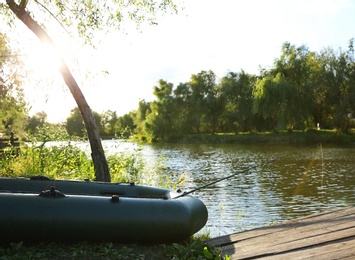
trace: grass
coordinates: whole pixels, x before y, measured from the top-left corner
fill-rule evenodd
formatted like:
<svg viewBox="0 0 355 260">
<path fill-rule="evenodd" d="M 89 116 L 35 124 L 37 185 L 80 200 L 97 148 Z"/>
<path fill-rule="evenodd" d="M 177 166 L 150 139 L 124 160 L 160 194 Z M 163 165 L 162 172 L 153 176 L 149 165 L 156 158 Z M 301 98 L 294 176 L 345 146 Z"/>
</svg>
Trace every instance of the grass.
<svg viewBox="0 0 355 260">
<path fill-rule="evenodd" d="M 193 238 L 188 241 L 181 243 L 150 245 L 138 245 L 116 244 L 111 242 L 101 243 L 96 243 L 82 242 L 67 244 L 69 243 L 44 243 L 34 244 L 14 243 L 0 247 L 0 260 L 46 259 L 50 259 L 54 260 L 58 259 L 84 259 L 88 260 L 129 259 L 140 259 L 145 260 L 152 259 L 172 259 L 176 260 L 197 259 L 228 259 L 229 256 L 221 257 L 220 250 L 206 245 L 201 238 Z"/>
<path fill-rule="evenodd" d="M 193 237 L 181 243 L 148 245 L 116 244 L 112 242 L 98 243 L 85 242 L 69 243 L 55 243 L 51 242 L 31 244 L 20 242 L 0 245 L 0 260 L 31 259 L 110 259 L 182 259 L 228 259 L 228 256 L 222 257 L 218 248 L 211 247 L 204 243 L 208 235 L 197 237 Z M 37 143 L 27 146 L 22 146 L 20 155 L 14 155 L 10 150 L 0 161 L 0 177 L 28 177 L 36 175 L 41 175 L 56 179 L 94 179 L 94 170 L 91 160 L 81 151 L 69 143 L 59 147 L 47 147 L 42 143 Z M 154 168 L 146 167 L 142 158 L 139 153 L 133 154 L 116 154 L 107 158 L 113 182 L 128 182 L 133 181 L 139 184 L 150 185 L 174 189 L 181 187 L 184 182 L 183 176 L 168 177 L 164 172 L 164 167 L 159 161 Z"/>
</svg>

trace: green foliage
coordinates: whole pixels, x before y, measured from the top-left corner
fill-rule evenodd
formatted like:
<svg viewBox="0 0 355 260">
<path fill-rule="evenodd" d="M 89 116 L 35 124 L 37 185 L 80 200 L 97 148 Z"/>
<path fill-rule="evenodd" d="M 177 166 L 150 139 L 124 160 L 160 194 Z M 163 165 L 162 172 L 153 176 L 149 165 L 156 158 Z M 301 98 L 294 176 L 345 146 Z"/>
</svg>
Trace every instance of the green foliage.
<svg viewBox="0 0 355 260">
<path fill-rule="evenodd" d="M 134 154 L 127 155 L 122 153 L 123 154 L 117 154 L 108 156 L 107 160 L 110 168 L 111 180 L 114 182 L 132 182 L 139 183 L 139 174 L 140 174 L 144 167 L 144 163 L 142 159 Z"/>
<path fill-rule="evenodd" d="M 145 124 L 145 136 L 151 141 L 156 141 L 160 139 L 165 138 L 172 132 L 173 126 L 173 116 L 174 112 L 173 107 L 173 99 L 172 94 L 173 84 L 162 80 L 160 80 L 159 85 L 154 87 L 154 94 L 158 99 L 150 104 L 151 113 L 146 117 Z"/>
<path fill-rule="evenodd" d="M 133 153 L 124 153 L 112 155 L 108 156 L 107 160 L 109 165 L 110 169 L 111 178 L 113 182 L 135 182 L 136 184 L 147 185 L 171 189 L 175 190 L 182 187 L 185 182 L 184 174 L 179 176 L 167 170 L 164 166 L 165 159 L 161 157 L 152 165 L 147 165 L 139 149 Z"/>
<path fill-rule="evenodd" d="M 225 100 L 225 108 L 222 113 L 221 130 L 231 132 L 246 131 L 251 131 L 252 127 L 252 120 L 254 116 L 252 112 L 253 100 L 252 92 L 255 84 L 256 77 L 248 74 L 243 71 L 239 73 L 231 72 L 221 79 L 220 85 L 222 89 L 222 94 Z"/>
<path fill-rule="evenodd" d="M 282 45 L 280 58 L 276 59 L 271 69 L 261 71 L 259 76 L 246 74 L 242 69 L 239 73 L 230 72 L 217 83 L 215 74 L 211 71 L 203 71 L 192 75 L 190 80 L 175 87 L 170 83 L 161 79 L 153 89 L 156 100 L 149 102 L 141 100 L 138 105 L 138 109 L 120 117 L 114 111 L 107 111 L 101 114 L 93 112 L 101 138 L 133 138 L 143 142 L 171 141 L 176 142 L 185 136 L 195 134 L 253 132 L 270 131 L 278 132 L 286 129 L 290 132 L 316 127 L 318 122 L 322 128 L 335 129 L 344 133 L 351 131 L 353 118 L 355 114 L 355 69 L 353 40 L 350 40 L 348 50 L 336 50 L 329 48 L 325 49 L 319 54 L 310 51 L 303 45 L 298 47 L 287 42 Z M 31 133 L 35 133 L 39 127 L 47 126 L 45 113 L 41 112 L 25 120 L 26 114 L 20 90 L 17 94 L 17 78 L 12 85 L 2 86 L 0 100 L 2 124 L 1 129 L 15 130 L 16 135 L 21 137 L 24 128 Z M 74 108 L 66 121 L 66 129 L 71 136 L 85 137 L 86 133 L 80 112 L 78 108 Z"/>
<path fill-rule="evenodd" d="M 272 126 L 272 130 L 277 130 L 277 123 L 282 123 L 284 129 L 289 125 L 293 126 L 297 120 L 294 116 L 297 114 L 296 110 L 299 100 L 300 100 L 296 85 L 294 83 L 287 81 L 280 73 L 273 77 L 265 77 L 262 79 L 257 81 L 256 86 L 253 93 L 254 97 L 254 105 L 253 110 L 255 114 L 260 114 L 262 118 L 270 120 Z"/>
<path fill-rule="evenodd" d="M 71 1 L 67 0 L 61 1 L 55 1 L 45 0 L 41 2 L 35 1 L 22 1 L 18 6 L 15 1 L 6 1 L 6 4 L 0 4 L 0 13 L 8 19 L 8 23 L 16 24 L 13 21 L 14 17 L 9 15 L 9 8 L 16 5 L 15 9 L 23 7 L 34 15 L 35 19 L 42 19 L 38 22 L 43 25 L 47 21 L 54 20 L 73 36 L 80 37 L 86 43 L 95 44 L 95 38 L 94 33 L 99 31 L 108 32 L 112 30 L 123 30 L 130 25 L 134 25 L 138 28 L 142 23 L 146 22 L 152 25 L 156 25 L 156 15 L 159 13 L 177 13 L 177 7 L 172 0 L 158 0 L 152 1 L 148 0 L 132 1 L 119 1 L 109 2 L 98 0 L 84 1 Z"/>
<path fill-rule="evenodd" d="M 13 157 L 6 157 L 0 160 L 1 170 L 0 175 L 12 177 L 15 176 L 27 176 L 43 175 L 50 178 L 61 179 L 84 179 L 86 178 L 93 179 L 94 171 L 92 163 L 84 152 L 72 144 L 63 128 L 61 129 L 52 127 L 54 128 L 38 130 L 38 135 L 31 137 L 31 141 L 28 145 L 22 144 L 19 156 Z M 63 138 L 70 141 L 64 141 L 58 146 L 49 145 L 51 140 L 63 140 Z"/>
<path fill-rule="evenodd" d="M 353 46 L 353 39 L 351 39 L 349 43 L 349 47 L 348 51 L 340 50 L 337 52 L 329 48 L 324 50 L 321 54 L 320 58 L 323 64 L 322 69 L 322 86 L 324 87 L 325 97 L 325 101 L 327 105 L 329 115 L 331 119 L 331 123 L 340 131 L 345 133 L 349 132 L 350 122 L 350 115 L 354 115 L 355 111 L 355 82 L 354 78 L 355 74 L 355 58 Z"/>
<path fill-rule="evenodd" d="M 355 134 L 346 134 L 337 132 L 333 130 L 319 130 L 307 128 L 305 131 L 295 130 L 291 132 L 284 130 L 276 132 L 262 132 L 258 133 L 238 132 L 238 134 L 232 133 L 223 133 L 211 135 L 212 134 L 197 134 L 185 135 L 176 140 L 171 142 L 195 144 L 207 143 L 216 144 L 220 143 L 221 144 L 281 144 L 304 145 L 308 145 L 320 143 L 351 145 L 355 142 Z"/>
<path fill-rule="evenodd" d="M 135 113 L 133 112 L 129 112 L 131 113 L 126 114 L 121 117 L 117 118 L 116 122 L 113 117 L 112 120 L 110 122 L 114 123 L 114 131 L 110 133 L 108 133 L 112 135 L 122 139 L 129 139 L 134 133 L 135 128 L 134 121 Z"/>
<path fill-rule="evenodd" d="M 218 248 L 212 247 L 203 242 L 203 239 L 195 238 L 185 243 L 179 244 L 174 242 L 171 246 L 167 247 L 167 256 L 171 259 L 181 260 L 190 259 L 200 259 L 213 260 L 224 259 L 226 260 L 231 259 L 227 256 L 222 256 L 220 251 Z"/>
<path fill-rule="evenodd" d="M 0 161 L 0 163 L 3 167 L 3 172 L 0 172 L 0 175 L 5 176 L 10 176 L 14 175 L 19 176 L 32 176 L 42 174 L 51 178 L 68 178 L 68 176 L 72 176 L 72 178 L 78 178 L 80 174 L 92 171 L 92 166 L 86 155 L 77 148 L 73 146 L 68 135 L 63 126 L 48 125 L 37 129 L 36 134 L 28 136 L 28 142 L 21 145 L 21 150 L 19 156 L 15 157 L 7 157 Z M 50 146 L 50 141 L 54 141 L 52 140 L 62 141 L 62 146 Z"/>
<path fill-rule="evenodd" d="M 16 53 L 9 48 L 9 39 L 2 33 L 0 33 L 0 116 L 1 120 L 0 125 L 0 130 L 14 131 L 20 136 L 24 131 L 27 114 L 27 110 L 23 92 L 21 85 L 23 79 L 23 75 L 21 72 L 21 62 L 16 55 Z"/>
<path fill-rule="evenodd" d="M 191 108 L 190 110 L 192 92 L 189 83 L 181 83 L 173 90 L 174 96 L 174 114 L 173 118 L 174 122 L 174 130 L 173 135 L 180 135 L 193 132 L 193 118 L 191 115 Z"/>
<path fill-rule="evenodd" d="M 88 156 L 70 141 L 66 141 L 59 145 L 50 145 L 50 143 L 32 143 L 31 145 L 21 148 L 21 152 L 19 156 L 7 156 L 0 160 L 1 169 L 0 174 L 2 176 L 14 177 L 15 176 L 28 177 L 40 175 L 55 179 L 73 179 L 80 180 L 87 179 L 94 180 L 94 170 L 92 162 Z M 139 152 L 135 154 L 118 154 L 112 155 L 107 158 L 111 176 L 112 182 L 134 182 L 138 184 L 151 185 L 168 188 L 175 188 L 180 187 L 184 182 L 183 177 L 178 178 L 173 174 L 165 175 L 164 168 L 161 163 L 157 162 L 157 165 L 148 167 L 141 156 Z M 173 178 L 177 179 L 174 182 Z"/>
<path fill-rule="evenodd" d="M 349 132 L 351 125 L 351 119 L 355 113 L 355 62 L 353 44 L 351 39 L 348 51 L 341 50 L 337 52 L 331 49 L 326 50 L 319 54 L 309 51 L 305 45 L 298 47 L 287 42 L 282 45 L 280 58 L 275 60 L 274 66 L 268 70 L 262 70 L 259 76 L 249 75 L 242 71 L 238 73 L 231 72 L 217 83 L 216 77 L 212 71 L 202 71 L 197 74 L 193 74 L 189 82 L 180 84 L 174 89 L 172 84 L 162 80 L 158 81 L 161 85 L 155 88 L 154 93 L 158 99 L 150 104 L 150 109 L 140 110 L 135 122 L 137 126 L 136 132 L 141 140 L 150 141 L 175 141 L 187 135 L 213 133 L 218 132 L 225 133 L 236 132 L 271 131 L 276 132 L 284 130 L 292 131 L 315 127 L 319 124 L 324 128 L 331 129 L 335 128 L 344 133 Z"/>
<path fill-rule="evenodd" d="M 39 112 L 28 118 L 27 125 L 25 130 L 31 134 L 35 134 L 37 129 L 40 128 L 44 127 L 46 123 L 47 115 L 45 112 Z"/>
<path fill-rule="evenodd" d="M 351 39 L 348 51 L 341 50 L 325 49 L 319 54 L 310 51 L 303 45 L 299 47 L 286 42 L 282 46 L 280 58 L 276 59 L 271 69 L 261 71 L 259 76 L 247 74 L 242 70 L 238 73 L 230 72 L 217 83 L 216 76 L 212 71 L 203 71 L 192 75 L 189 81 L 176 86 L 164 80 L 159 80 L 157 84 L 153 89 L 156 100 L 149 102 L 141 100 L 138 105 L 138 109 L 118 118 L 115 112 L 107 111 L 102 114 L 94 113 L 101 137 L 133 138 L 145 142 L 169 141 L 175 142 L 192 135 L 197 134 L 252 132 L 272 131 L 276 133 L 286 129 L 290 132 L 315 127 L 320 124 L 321 128 L 334 129 L 346 133 L 350 131 L 352 119 L 355 113 L 355 68 L 353 44 Z M 67 130 L 70 135 L 83 136 L 85 132 L 80 113 L 78 109 L 73 109 L 66 122 Z"/>
<path fill-rule="evenodd" d="M 99 129 L 101 129 L 100 136 L 105 137 L 107 136 L 111 138 L 116 137 L 122 139 L 127 139 L 131 137 L 133 135 L 135 127 L 133 120 L 134 116 L 135 118 L 135 113 L 131 112 L 120 117 L 118 117 L 115 111 L 107 110 L 109 111 L 104 111 L 100 116 L 102 117 L 101 118 L 100 122 L 96 121 L 97 124 L 100 124 Z"/>
<path fill-rule="evenodd" d="M 83 137 L 85 134 L 85 128 L 81 114 L 79 110 L 79 108 L 75 107 L 77 108 L 72 109 L 69 117 L 67 118 L 66 123 L 66 129 L 69 135 Z"/>
<path fill-rule="evenodd" d="M 18 156 L 13 155 L 10 150 L 0 161 L 0 176 L 4 176 L 13 177 L 17 176 L 26 177 L 41 175 L 55 179 L 73 179 L 82 180 L 87 179 L 94 180 L 94 167 L 92 162 L 88 155 L 77 147 L 76 143 L 81 142 L 81 139 L 71 137 L 66 131 L 64 125 L 50 126 L 37 129 L 36 134 L 28 137 L 29 143 L 21 145 L 21 150 Z M 109 167 L 112 182 L 134 182 L 138 184 L 147 185 L 175 189 L 181 188 L 185 181 L 184 175 L 178 176 L 164 167 L 164 158 L 160 158 L 152 165 L 147 165 L 139 149 L 131 153 L 120 153 L 108 156 L 107 160 Z M 55 140 L 56 142 L 50 142 Z"/>
<path fill-rule="evenodd" d="M 352 129 L 351 121 L 355 111 L 354 76 L 355 72 L 353 43 L 350 39 L 348 51 L 341 50 L 325 49 L 319 54 L 310 51 L 304 46 L 297 47 L 288 43 L 283 44 L 280 58 L 275 61 L 274 66 L 268 71 L 263 71 L 260 76 L 250 75 L 242 71 L 238 73 L 231 72 L 221 79 L 220 83 L 215 82 L 216 78 L 212 71 L 203 71 L 191 76 L 191 80 L 186 83 L 180 83 L 175 89 L 172 83 L 162 80 L 153 88 L 157 100 L 150 102 L 140 101 L 138 109 L 119 118 L 114 111 L 107 111 L 102 114 L 94 112 L 95 119 L 101 136 L 106 137 L 130 138 L 134 136 L 137 140 L 153 142 L 162 140 L 169 141 L 175 141 L 186 135 L 197 133 L 228 133 L 233 132 L 276 131 L 287 129 L 291 132 L 297 129 L 303 130 L 320 124 L 322 128 L 333 129 L 346 133 Z M 36 129 L 46 126 L 46 114 L 41 112 L 25 120 L 26 112 L 18 79 L 14 79 L 10 85 L 2 85 L 0 103 L 1 107 L 2 129 L 15 130 L 17 136 L 23 136 L 23 128 L 31 133 L 35 133 Z M 79 110 L 75 107 L 66 121 L 66 129 L 71 136 L 85 137 L 85 130 Z"/>
<path fill-rule="evenodd" d="M 211 71 L 202 71 L 197 74 L 193 74 L 189 83 L 191 90 L 190 107 L 190 111 L 191 115 L 194 119 L 194 127 L 196 132 L 200 134 L 201 121 L 203 116 L 206 112 L 207 101 L 206 100 L 208 96 L 210 100 L 215 96 L 213 92 L 216 86 L 216 75 Z"/>
</svg>

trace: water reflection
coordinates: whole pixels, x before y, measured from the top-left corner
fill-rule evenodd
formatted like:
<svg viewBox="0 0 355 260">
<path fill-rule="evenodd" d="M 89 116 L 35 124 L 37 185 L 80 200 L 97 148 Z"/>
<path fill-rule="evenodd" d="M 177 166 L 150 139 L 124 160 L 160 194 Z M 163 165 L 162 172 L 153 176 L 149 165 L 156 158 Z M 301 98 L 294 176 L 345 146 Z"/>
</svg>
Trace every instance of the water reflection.
<svg viewBox="0 0 355 260">
<path fill-rule="evenodd" d="M 178 174 L 185 173 L 187 180 L 185 190 L 193 189 L 227 176 L 235 174 L 232 178 L 217 183 L 193 194 L 205 203 L 209 211 L 209 221 L 202 232 L 210 232 L 212 237 L 262 226 L 302 216 L 340 206 L 355 205 L 354 185 L 355 181 L 355 171 L 354 166 L 355 148 L 323 147 L 316 146 L 309 148 L 291 147 L 287 146 L 207 145 L 165 144 L 145 145 L 139 147 L 135 144 L 116 141 L 104 141 L 103 144 L 107 154 L 114 153 L 118 151 L 140 151 L 149 163 L 153 163 L 161 156 L 166 158 L 166 166 L 171 173 Z"/>
</svg>

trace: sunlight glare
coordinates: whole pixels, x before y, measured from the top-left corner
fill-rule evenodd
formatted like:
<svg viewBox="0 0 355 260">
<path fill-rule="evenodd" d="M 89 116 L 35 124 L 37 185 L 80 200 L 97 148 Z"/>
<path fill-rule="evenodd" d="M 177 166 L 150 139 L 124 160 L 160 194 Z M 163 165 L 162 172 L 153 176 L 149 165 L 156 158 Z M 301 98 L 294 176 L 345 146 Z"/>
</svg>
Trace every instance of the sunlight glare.
<svg viewBox="0 0 355 260">
<path fill-rule="evenodd" d="M 30 71 L 41 77 L 49 78 L 58 73 L 58 71 L 61 65 L 61 58 L 57 50 L 51 45 L 47 43 L 41 43 L 39 44 L 35 44 L 30 50 L 27 60 L 27 65 Z"/>
</svg>

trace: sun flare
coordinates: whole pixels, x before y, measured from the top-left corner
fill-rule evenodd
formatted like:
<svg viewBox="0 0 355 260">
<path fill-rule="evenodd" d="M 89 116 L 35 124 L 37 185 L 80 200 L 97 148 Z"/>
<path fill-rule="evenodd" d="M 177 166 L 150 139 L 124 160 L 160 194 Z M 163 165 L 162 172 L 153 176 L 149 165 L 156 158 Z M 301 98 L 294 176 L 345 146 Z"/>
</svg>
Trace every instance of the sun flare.
<svg viewBox="0 0 355 260">
<path fill-rule="evenodd" d="M 57 50 L 51 45 L 47 43 L 39 43 L 30 48 L 27 58 L 27 62 L 28 70 L 35 74 L 45 78 L 50 77 L 58 73 L 58 69 L 60 68 L 61 64 L 61 58 Z"/>
</svg>

